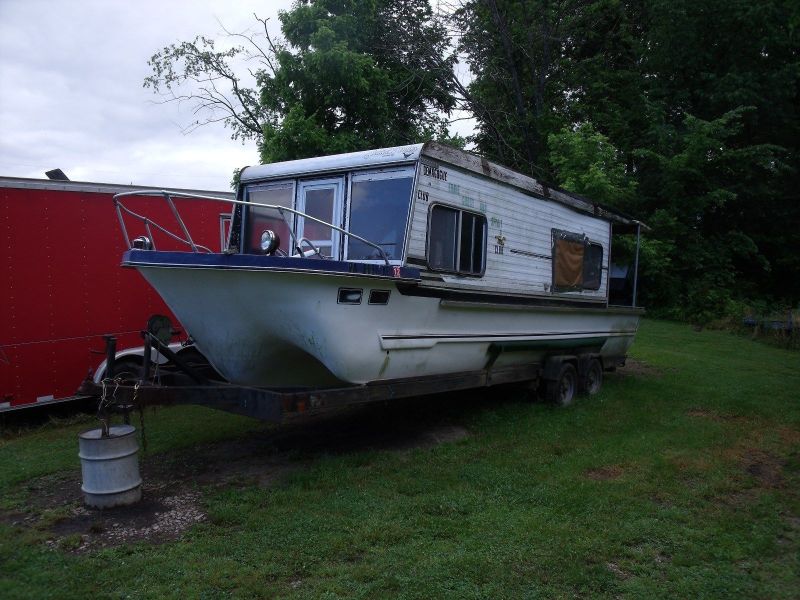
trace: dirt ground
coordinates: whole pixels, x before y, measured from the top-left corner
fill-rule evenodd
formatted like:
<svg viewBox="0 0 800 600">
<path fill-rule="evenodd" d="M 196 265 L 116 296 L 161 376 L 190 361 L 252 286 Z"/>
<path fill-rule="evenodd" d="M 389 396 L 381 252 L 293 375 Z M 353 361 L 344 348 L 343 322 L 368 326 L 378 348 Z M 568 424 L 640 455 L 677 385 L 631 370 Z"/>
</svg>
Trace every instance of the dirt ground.
<svg viewBox="0 0 800 600">
<path fill-rule="evenodd" d="M 615 375 L 623 376 L 644 377 L 659 377 L 664 374 L 661 370 L 643 361 L 628 358 L 624 367 L 620 367 L 615 373 Z"/>
</svg>

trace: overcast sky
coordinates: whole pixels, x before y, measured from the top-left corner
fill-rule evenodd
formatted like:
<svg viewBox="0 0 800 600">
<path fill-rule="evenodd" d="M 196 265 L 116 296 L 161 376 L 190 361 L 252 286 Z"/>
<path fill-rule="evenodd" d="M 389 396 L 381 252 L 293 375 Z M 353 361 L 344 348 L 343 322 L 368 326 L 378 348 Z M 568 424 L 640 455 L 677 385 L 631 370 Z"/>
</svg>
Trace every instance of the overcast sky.
<svg viewBox="0 0 800 600">
<path fill-rule="evenodd" d="M 155 103 L 158 98 L 141 84 L 150 71 L 146 62 L 155 52 L 170 43 L 192 39 L 197 33 L 223 39 L 221 24 L 229 30 L 243 31 L 254 26 L 253 12 L 272 18 L 278 32 L 277 11 L 291 7 L 291 0 L 236 0 L 232 2 L 208 0 L 0 0 L 0 175 L 45 178 L 44 171 L 59 167 L 73 180 L 218 190 L 228 190 L 233 168 L 259 162 L 255 143 L 234 141 L 222 125 L 202 127 L 188 134 L 182 131 L 192 120 L 190 106 Z"/>
</svg>

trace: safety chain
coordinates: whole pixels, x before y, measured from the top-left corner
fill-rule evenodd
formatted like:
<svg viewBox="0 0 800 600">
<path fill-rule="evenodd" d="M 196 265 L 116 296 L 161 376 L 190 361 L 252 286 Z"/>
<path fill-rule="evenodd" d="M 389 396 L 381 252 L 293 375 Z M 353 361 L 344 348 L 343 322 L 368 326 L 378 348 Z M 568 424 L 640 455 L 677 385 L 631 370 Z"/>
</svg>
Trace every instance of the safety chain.
<svg viewBox="0 0 800 600">
<path fill-rule="evenodd" d="M 109 416 L 107 410 L 110 406 L 116 403 L 116 394 L 120 384 L 120 379 L 113 379 L 105 378 L 101 380 L 102 394 L 98 406 L 97 415 L 101 423 L 102 437 L 109 437 Z M 108 382 L 114 382 L 115 386 L 110 398 L 108 396 Z"/>
</svg>

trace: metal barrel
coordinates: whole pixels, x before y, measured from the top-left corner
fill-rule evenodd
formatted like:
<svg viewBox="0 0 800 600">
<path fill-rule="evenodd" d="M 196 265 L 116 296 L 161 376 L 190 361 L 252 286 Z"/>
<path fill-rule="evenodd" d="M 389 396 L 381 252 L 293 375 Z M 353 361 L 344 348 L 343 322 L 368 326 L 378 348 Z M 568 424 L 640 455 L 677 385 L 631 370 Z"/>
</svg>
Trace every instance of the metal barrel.
<svg viewBox="0 0 800 600">
<path fill-rule="evenodd" d="M 138 443 L 135 435 L 136 429 L 129 424 L 109 427 L 109 437 L 103 437 L 101 429 L 90 430 L 79 434 L 79 456 L 81 460 L 82 476 L 82 490 L 86 505 L 98 508 L 107 508 L 115 506 L 133 504 L 141 499 L 141 488 L 142 480 L 139 473 L 138 456 Z"/>
</svg>

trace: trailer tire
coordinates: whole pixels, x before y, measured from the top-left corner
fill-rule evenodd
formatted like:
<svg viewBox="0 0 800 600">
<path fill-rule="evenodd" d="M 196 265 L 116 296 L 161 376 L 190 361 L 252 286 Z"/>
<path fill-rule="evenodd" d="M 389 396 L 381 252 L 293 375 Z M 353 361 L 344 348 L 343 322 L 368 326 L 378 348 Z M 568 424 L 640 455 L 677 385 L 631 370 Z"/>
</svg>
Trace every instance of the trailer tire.
<svg viewBox="0 0 800 600">
<path fill-rule="evenodd" d="M 105 378 L 111 378 L 122 377 L 123 380 L 130 381 L 136 381 L 140 379 L 142 367 L 142 361 L 135 357 L 127 356 L 116 360 L 114 364 L 113 373 L 106 373 Z"/>
<path fill-rule="evenodd" d="M 599 359 L 593 357 L 589 363 L 584 377 L 583 378 L 581 388 L 581 392 L 588 395 L 595 395 L 601 390 L 603 381 L 603 368 Z"/>
<path fill-rule="evenodd" d="M 578 375 L 575 366 L 568 362 L 564 362 L 561 366 L 556 379 L 547 381 L 545 385 L 545 399 L 549 402 L 551 402 L 563 407 L 571 405 L 578 389 Z"/>
</svg>

